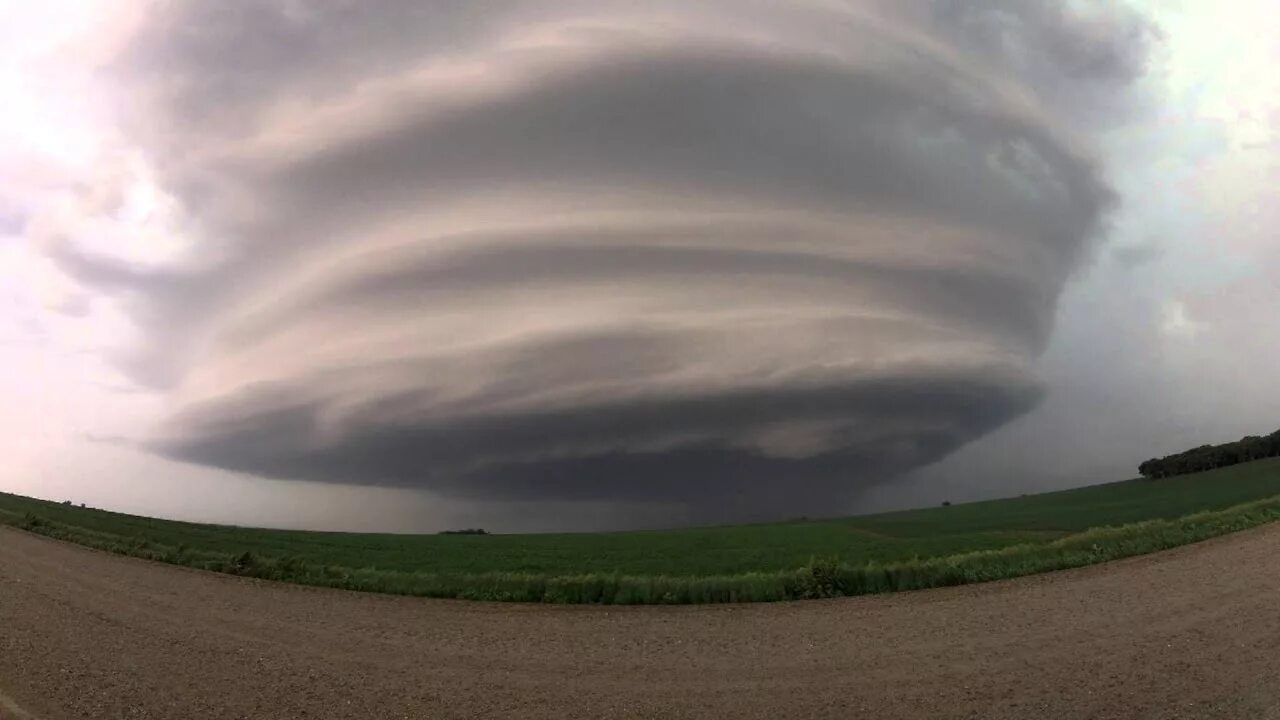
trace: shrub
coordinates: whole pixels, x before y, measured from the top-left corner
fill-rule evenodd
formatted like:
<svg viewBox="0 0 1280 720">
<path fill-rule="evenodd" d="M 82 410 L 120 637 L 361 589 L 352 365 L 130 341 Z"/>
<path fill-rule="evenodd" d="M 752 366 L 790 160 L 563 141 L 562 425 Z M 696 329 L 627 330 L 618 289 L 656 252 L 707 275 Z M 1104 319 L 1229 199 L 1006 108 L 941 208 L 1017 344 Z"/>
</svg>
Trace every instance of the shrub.
<svg viewBox="0 0 1280 720">
<path fill-rule="evenodd" d="M 793 597 L 809 599 L 837 597 L 846 594 L 846 584 L 842 578 L 842 567 L 837 557 L 828 558 L 811 558 L 808 564 L 801 568 L 797 576 L 797 582 L 791 593 Z"/>
<path fill-rule="evenodd" d="M 241 555 L 231 557 L 230 565 L 232 572 L 238 573 L 242 573 L 247 571 L 255 565 L 257 561 L 251 551 L 245 551 Z"/>
</svg>

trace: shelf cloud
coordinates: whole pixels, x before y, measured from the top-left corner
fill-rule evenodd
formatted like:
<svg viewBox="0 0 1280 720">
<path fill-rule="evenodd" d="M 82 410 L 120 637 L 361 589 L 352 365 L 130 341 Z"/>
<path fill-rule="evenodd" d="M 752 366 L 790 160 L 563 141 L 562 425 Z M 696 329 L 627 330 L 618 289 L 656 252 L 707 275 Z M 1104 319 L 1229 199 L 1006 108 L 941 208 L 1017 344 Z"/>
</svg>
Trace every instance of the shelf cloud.
<svg viewBox="0 0 1280 720">
<path fill-rule="evenodd" d="M 142 18 L 108 72 L 123 98 L 122 135 L 171 202 L 167 231 L 185 238 L 184 251 L 161 263 L 108 260 L 78 251 L 49 226 L 45 248 L 81 283 L 127 296 L 143 340 L 124 364 L 134 380 L 164 394 L 169 411 L 145 445 L 165 457 L 272 477 L 412 487 L 475 499 L 672 501 L 741 518 L 835 510 L 856 489 L 935 461 L 1035 407 L 1042 394 L 1035 374 L 1064 284 L 1088 257 L 1116 201 L 1091 150 L 1095 135 L 1143 103 L 1135 86 L 1157 35 L 1141 17 L 1107 3 L 1009 2 L 756 2 L 730 1 L 387 2 L 168 2 Z"/>
</svg>

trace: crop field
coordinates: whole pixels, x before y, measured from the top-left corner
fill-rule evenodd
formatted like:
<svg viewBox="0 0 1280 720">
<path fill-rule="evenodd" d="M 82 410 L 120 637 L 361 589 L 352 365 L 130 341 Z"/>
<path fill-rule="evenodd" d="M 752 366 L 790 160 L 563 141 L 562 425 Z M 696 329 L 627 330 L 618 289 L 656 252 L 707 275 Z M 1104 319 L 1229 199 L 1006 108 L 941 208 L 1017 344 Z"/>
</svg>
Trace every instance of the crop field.
<svg viewBox="0 0 1280 720">
<path fill-rule="evenodd" d="M 243 575 L 365 590 L 480 599 L 570 602 L 670 603 L 781 599 L 866 593 L 973 582 L 1079 565 L 1165 548 L 1280 518 L 1280 459 L 1269 459 L 1198 474 L 1155 480 L 1134 480 L 1031 496 L 840 519 L 655 531 L 569 534 L 413 535 L 334 533 L 261 529 L 165 521 L 0 493 L 0 522 L 114 552 Z"/>
</svg>

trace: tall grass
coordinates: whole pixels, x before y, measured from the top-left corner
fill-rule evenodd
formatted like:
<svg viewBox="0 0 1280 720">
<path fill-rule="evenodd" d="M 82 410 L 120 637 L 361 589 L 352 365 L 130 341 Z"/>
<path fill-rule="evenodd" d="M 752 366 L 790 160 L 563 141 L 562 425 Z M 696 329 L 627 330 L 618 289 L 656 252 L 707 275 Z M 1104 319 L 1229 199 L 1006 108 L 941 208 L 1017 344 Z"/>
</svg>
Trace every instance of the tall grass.
<svg viewBox="0 0 1280 720">
<path fill-rule="evenodd" d="M 466 573 L 434 573 L 363 569 L 308 563 L 295 556 L 269 556 L 249 551 L 231 554 L 188 547 L 157 544 L 140 535 L 131 537 L 50 520 L 36 513 L 0 513 L 0 522 L 47 536 L 119 554 L 243 576 L 355 590 L 421 596 L 496 601 L 614 604 L 681 604 L 772 601 L 861 595 L 976 583 L 1076 567 L 1158 551 L 1257 526 L 1280 519 L 1280 495 L 1219 510 L 1201 512 L 1170 520 L 1153 520 L 1087 530 L 1051 542 L 1024 544 L 997 549 L 903 561 L 850 564 L 835 558 L 816 558 L 794 570 L 701 576 L 655 576 L 595 573 L 568 575 L 504 572 Z"/>
</svg>

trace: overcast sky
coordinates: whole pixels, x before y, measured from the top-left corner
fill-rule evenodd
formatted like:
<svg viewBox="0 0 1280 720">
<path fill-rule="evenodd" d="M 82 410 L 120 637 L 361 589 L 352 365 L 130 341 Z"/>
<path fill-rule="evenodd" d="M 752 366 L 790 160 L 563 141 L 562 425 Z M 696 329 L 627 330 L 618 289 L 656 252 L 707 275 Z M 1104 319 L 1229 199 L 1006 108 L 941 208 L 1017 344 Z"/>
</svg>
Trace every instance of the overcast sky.
<svg viewBox="0 0 1280 720">
<path fill-rule="evenodd" d="M 0 489 L 164 517 L 296 527 L 406 531 L 477 525 L 505 531 L 659 526 L 865 511 L 1033 492 L 1128 477 L 1149 456 L 1280 428 L 1280 322 L 1280 205 L 1271 197 L 1280 185 L 1280 44 L 1269 32 L 1270 2 L 1167 2 L 732 0 L 424 2 L 165 2 L 0 0 L 0 448 Z"/>
</svg>

